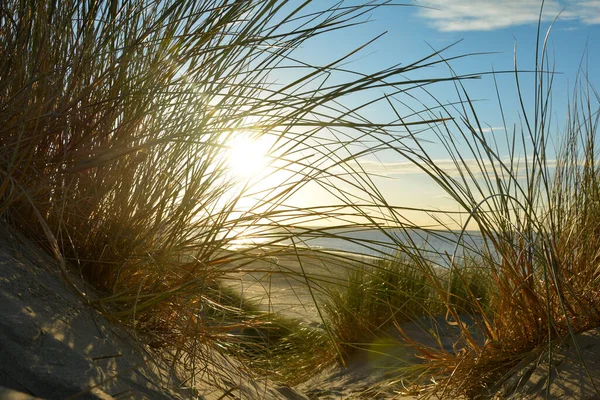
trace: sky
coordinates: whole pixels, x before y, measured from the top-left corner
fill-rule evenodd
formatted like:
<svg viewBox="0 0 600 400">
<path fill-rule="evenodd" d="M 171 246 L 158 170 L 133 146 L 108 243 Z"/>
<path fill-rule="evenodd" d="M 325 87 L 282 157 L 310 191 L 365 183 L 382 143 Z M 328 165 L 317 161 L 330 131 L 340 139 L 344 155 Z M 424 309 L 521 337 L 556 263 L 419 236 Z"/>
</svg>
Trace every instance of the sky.
<svg viewBox="0 0 600 400">
<path fill-rule="evenodd" d="M 454 45 L 443 53 L 446 58 L 466 54 L 471 56 L 452 61 L 450 65 L 457 75 L 507 71 L 496 76 L 505 116 L 509 127 L 518 122 L 521 114 L 518 101 L 514 75 L 515 56 L 519 70 L 533 70 L 535 65 L 535 53 L 541 1 L 533 0 L 512 1 L 472 0 L 416 0 L 408 3 L 391 2 L 389 6 L 378 8 L 363 18 L 367 23 L 339 32 L 332 32 L 316 40 L 306 42 L 295 55 L 314 64 L 323 64 L 356 48 L 383 33 L 384 35 L 352 58 L 347 67 L 364 72 L 371 72 L 398 64 L 408 64 L 448 46 Z M 555 72 L 553 103 L 553 129 L 559 131 L 564 124 L 570 96 L 579 70 L 583 67 L 591 84 L 600 87 L 600 28 L 600 0 L 554 0 L 545 2 L 542 15 L 541 41 L 552 24 L 547 44 L 551 67 Z M 425 177 L 416 167 L 392 152 L 386 152 L 376 157 L 366 157 L 360 160 L 361 167 L 377 176 L 374 180 L 388 201 L 396 205 L 448 209 L 457 208 L 436 185 Z M 505 138 L 493 77 L 488 74 L 477 80 L 464 82 L 470 98 L 475 101 L 478 116 L 489 133 L 495 135 L 503 142 Z M 441 101 L 455 101 L 456 95 L 453 85 L 441 84 L 431 88 L 431 92 Z M 526 109 L 532 110 L 533 74 L 523 73 L 521 77 Z M 363 110 L 372 121 L 389 122 L 392 117 L 391 110 L 378 106 Z M 431 68 L 409 75 L 413 79 L 449 75 L 449 67 L 442 65 L 437 68 Z M 428 151 L 442 166 L 449 165 L 448 156 L 439 145 L 431 145 Z M 321 205 L 326 194 L 308 193 L 301 196 L 303 205 Z M 318 0 L 311 7 L 326 7 L 337 3 L 329 0 Z M 346 1 L 344 5 L 366 3 L 358 1 Z M 364 98 L 348 99 L 359 104 Z"/>
<path fill-rule="evenodd" d="M 364 73 L 371 73 L 398 65 L 408 65 L 443 49 L 442 56 L 451 61 L 402 75 L 406 79 L 418 79 L 448 77 L 452 75 L 479 75 L 480 79 L 463 80 L 464 88 L 472 101 L 485 135 L 498 143 L 498 156 L 503 160 L 509 159 L 508 131 L 518 130 L 523 121 L 514 72 L 516 62 L 525 111 L 530 117 L 534 109 L 534 74 L 537 46 L 546 41 L 548 60 L 547 70 L 554 71 L 552 103 L 551 147 L 548 151 L 549 165 L 554 165 L 552 146 L 558 146 L 565 123 L 570 100 L 578 79 L 586 78 L 594 88 L 600 88 L 600 9 L 600 0 L 549 0 L 544 3 L 538 39 L 538 27 L 542 0 L 415 0 L 403 2 L 389 0 L 385 6 L 374 9 L 360 18 L 362 24 L 309 39 L 293 52 L 293 56 L 311 65 L 324 66 L 364 45 L 370 44 L 343 62 L 345 68 Z M 461 211 L 453 200 L 415 165 L 393 150 L 362 157 L 350 165 L 367 172 L 389 205 L 406 207 Z M 393 96 L 392 102 L 402 116 L 410 112 L 402 103 L 421 109 L 426 106 L 456 102 L 458 97 L 454 83 L 447 82 L 428 86 L 426 91 L 411 92 L 417 100 L 406 95 Z M 332 195 L 313 182 L 286 201 L 286 205 L 307 208 L 340 203 Z M 427 152 L 438 166 L 454 177 L 458 176 L 449 155 L 432 132 L 418 134 Z M 361 110 L 361 114 L 373 122 L 384 124 L 398 121 L 395 112 L 384 100 Z M 315 0 L 308 5 L 304 13 L 336 7 L 371 3 L 366 0 Z M 391 93 L 391 89 L 383 88 L 341 99 L 349 107 L 367 103 L 369 99 Z M 277 177 L 248 173 L 249 159 L 243 158 L 244 175 L 253 175 L 265 188 L 280 185 Z M 404 212 L 409 219 L 422 226 L 430 226 L 435 222 L 422 213 Z M 477 166 L 465 143 L 458 142 L 458 151 L 468 165 Z M 285 76 L 271 77 L 280 83 L 296 79 L 289 69 L 284 69 Z M 240 147 L 240 154 L 254 153 L 247 144 Z M 525 149 L 517 145 L 517 157 L 524 157 Z M 467 216 L 462 216 L 452 227 L 458 229 Z M 342 174 L 344 170 L 336 166 L 331 172 Z M 343 74 L 327 82 L 349 78 Z M 256 185 L 256 191 L 261 192 L 261 185 Z M 301 154 L 311 160 L 310 155 Z M 386 0 L 373 0 L 380 3 Z"/>
<path fill-rule="evenodd" d="M 374 71 L 400 63 L 407 64 L 432 53 L 432 49 L 438 50 L 454 44 L 452 48 L 442 54 L 446 57 L 468 54 L 472 56 L 452 61 L 451 65 L 457 74 L 485 73 L 492 71 L 513 71 L 515 53 L 520 70 L 534 69 L 536 38 L 541 4 L 539 0 L 506 1 L 496 0 L 417 0 L 405 3 L 410 6 L 388 6 L 377 9 L 370 13 L 368 23 L 322 37 L 301 49 L 300 54 L 321 62 L 349 51 L 383 33 L 384 35 L 356 56 L 349 67 L 362 71 Z M 567 103 L 559 99 L 559 92 L 566 99 L 567 89 L 572 87 L 582 60 L 589 68 L 591 83 L 599 84 L 600 72 L 594 71 L 600 63 L 600 0 L 572 1 L 545 1 L 541 30 L 542 40 L 555 19 L 548 41 L 548 50 L 556 74 L 555 83 L 556 94 L 554 100 L 556 110 L 564 110 Z M 498 112 L 493 78 L 486 76 L 480 80 L 464 83 L 470 96 L 479 101 L 478 111 L 492 127 L 500 127 L 502 121 Z M 502 95 L 511 100 L 516 93 L 513 73 L 498 76 Z M 443 66 L 437 69 L 421 71 L 409 77 L 414 78 L 448 75 L 447 68 Z M 447 87 L 440 85 L 439 97 L 454 100 L 454 93 L 443 94 Z M 316 1 L 318 5 L 334 2 Z M 357 1 L 349 3 L 366 3 Z"/>
</svg>

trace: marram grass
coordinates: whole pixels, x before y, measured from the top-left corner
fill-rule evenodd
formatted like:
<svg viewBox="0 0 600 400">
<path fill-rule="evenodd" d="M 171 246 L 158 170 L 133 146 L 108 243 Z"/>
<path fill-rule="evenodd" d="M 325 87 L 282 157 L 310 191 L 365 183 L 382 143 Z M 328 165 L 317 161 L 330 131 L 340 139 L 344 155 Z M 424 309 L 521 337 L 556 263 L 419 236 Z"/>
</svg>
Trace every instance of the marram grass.
<svg viewBox="0 0 600 400">
<path fill-rule="evenodd" d="M 545 42 L 540 45 L 534 74 L 514 73 L 519 93 L 523 93 L 522 80 L 532 78 L 535 94 L 531 106 L 520 96 L 522 125 L 505 125 L 507 156 L 485 130 L 461 81 L 469 76 L 410 81 L 410 71 L 447 62 L 438 51 L 418 61 L 368 74 L 351 73 L 344 64 L 371 42 L 358 43 L 355 51 L 317 66 L 295 59 L 295 50 L 323 34 L 364 22 L 369 12 L 387 1 L 340 6 L 318 12 L 303 2 L 254 0 L 89 2 L 81 1 L 10 1 L 0 5 L 0 218 L 37 241 L 44 241 L 59 261 L 64 279 L 102 311 L 129 326 L 135 334 L 189 366 L 186 381 L 193 387 L 197 373 L 208 361 L 205 346 L 241 359 L 244 370 L 294 384 L 338 357 L 347 358 L 358 344 L 386 329 L 402 330 L 402 323 L 438 316 L 462 330 L 461 347 L 451 351 L 405 340 L 426 362 L 413 376 L 418 384 L 435 376 L 438 396 L 491 394 L 495 383 L 526 356 L 557 339 L 599 326 L 600 173 L 597 159 L 598 95 L 586 81 L 579 82 L 570 104 L 564 129 L 555 135 L 550 118 L 553 75 L 548 70 Z M 396 242 L 399 259 L 371 265 L 351 273 L 346 286 L 332 288 L 315 277 L 305 276 L 324 318 L 322 330 L 258 310 L 238 294 L 227 292 L 221 281 L 234 275 L 236 265 L 268 260 L 270 251 L 286 241 L 302 242 L 292 224 L 330 220 L 342 227 L 424 229 L 407 221 L 402 208 L 389 204 L 357 162 L 358 158 L 389 150 L 412 162 L 439 185 L 483 236 L 484 246 L 467 261 L 444 253 L 451 269 L 443 274 L 414 243 Z M 233 176 L 224 154 L 239 135 L 269 142 L 267 187 Z M 285 203 L 307 185 L 317 185 L 340 203 L 303 209 Z M 455 165 L 456 175 L 441 169 L 418 138 L 424 130 L 432 131 Z M 427 85 L 442 81 L 455 81 L 459 102 L 449 106 L 429 97 Z M 397 111 L 397 122 L 369 121 L 360 110 L 373 102 Z M 267 241 L 260 246 L 232 252 L 230 245 L 250 229 Z M 423 98 L 423 108 L 404 115 L 391 98 Z M 79 273 L 100 295 L 85 295 L 68 277 Z M 460 319 L 470 315 L 485 340 L 476 340 Z M 358 94 L 366 96 L 362 105 L 344 106 L 346 97 Z M 328 237 L 327 229 L 313 228 L 310 235 Z M 438 212 L 440 224 L 456 214 Z M 316 343 L 318 352 L 309 351 L 307 343 Z M 457 246 L 463 245 L 463 235 L 456 233 Z M 556 140 L 563 146 L 554 151 L 550 144 Z"/>
<path fill-rule="evenodd" d="M 413 277 L 408 284 L 397 280 L 398 265 L 370 275 L 352 276 L 348 287 L 333 295 L 333 324 L 342 343 L 361 343 L 385 322 L 407 313 L 427 313 L 444 315 L 447 323 L 460 327 L 461 333 L 453 349 L 425 344 L 405 338 L 426 363 L 414 378 L 415 370 L 408 371 L 418 383 L 437 381 L 433 388 L 437 396 L 453 398 L 459 395 L 493 397 L 516 367 L 548 348 L 546 363 L 552 366 L 554 346 L 563 340 L 600 326 L 599 265 L 600 167 L 597 156 L 600 96 L 585 78 L 586 72 L 582 71 L 568 108 L 564 128 L 558 131 L 552 121 L 551 103 L 554 73 L 547 71 L 549 64 L 545 42 L 540 42 L 535 58 L 536 70 L 532 73 L 520 73 L 515 63 L 514 75 L 519 94 L 521 125 L 505 125 L 506 139 L 501 144 L 497 133 L 487 133 L 467 92 L 460 82 L 455 83 L 461 106 L 451 107 L 440 103 L 429 112 L 445 121 L 429 125 L 454 166 L 453 172 L 440 168 L 433 157 L 414 135 L 393 149 L 401 156 L 409 159 L 435 182 L 465 212 L 466 218 L 448 223 L 451 213 L 432 214 L 459 248 L 464 244 L 464 229 L 478 229 L 483 243 L 471 252 L 473 262 L 466 263 L 454 254 L 439 254 L 438 258 L 448 259 L 451 278 L 432 267 L 432 259 L 412 242 L 397 240 L 399 251 L 409 260 L 402 277 Z M 531 105 L 524 98 L 523 79 L 536 88 Z M 443 336 L 426 326 L 422 332 L 440 343 Z M 586 372 L 587 365 L 581 349 L 574 345 Z M 474 316 L 475 327 L 465 323 L 465 315 Z M 390 301 L 388 286 L 396 288 Z M 500 101 L 499 111 L 505 121 L 504 109 Z M 473 329 L 484 336 L 479 340 L 474 336 Z M 402 332 L 401 318 L 395 325 Z M 357 323 L 361 328 L 358 333 L 352 329 Z"/>
<path fill-rule="evenodd" d="M 230 349 L 241 340 L 231 333 L 239 329 L 269 329 L 273 322 L 226 303 L 218 282 L 231 273 L 231 262 L 257 259 L 252 249 L 231 253 L 228 246 L 249 228 L 259 229 L 274 245 L 295 235 L 290 229 L 277 229 L 300 220 L 313 221 L 328 218 L 339 223 L 368 216 L 359 204 L 377 207 L 378 193 L 370 193 L 370 178 L 347 161 L 380 149 L 359 147 L 363 139 L 385 132 L 386 123 L 373 122 L 359 115 L 360 108 L 344 107 L 344 96 L 367 93 L 366 103 L 385 100 L 376 90 L 386 88 L 397 93 L 394 83 L 409 91 L 438 79 L 415 83 L 403 76 L 412 70 L 441 63 L 432 55 L 413 63 L 368 74 L 349 74 L 343 64 L 372 40 L 357 44 L 356 50 L 316 66 L 294 58 L 295 49 L 329 32 L 365 22 L 370 11 L 387 3 L 383 1 L 318 10 L 304 2 L 255 0 L 241 1 L 31 1 L 10 0 L 0 5 L 0 217 L 32 238 L 45 243 L 59 261 L 63 277 L 78 292 L 106 314 L 129 326 L 135 334 L 189 364 L 187 382 L 193 388 L 195 375 L 208 360 L 203 349 Z M 269 171 L 264 180 L 275 179 L 275 183 L 260 187 L 233 175 L 224 156 L 238 135 L 267 140 Z M 281 207 L 283 203 L 310 182 L 330 193 L 340 204 L 318 208 Z M 72 283 L 71 274 L 80 275 L 100 293 L 97 297 Z M 296 331 L 284 346 L 297 346 Z M 333 73 L 342 78 L 329 83 Z M 305 362 L 297 356 L 294 366 Z"/>
</svg>

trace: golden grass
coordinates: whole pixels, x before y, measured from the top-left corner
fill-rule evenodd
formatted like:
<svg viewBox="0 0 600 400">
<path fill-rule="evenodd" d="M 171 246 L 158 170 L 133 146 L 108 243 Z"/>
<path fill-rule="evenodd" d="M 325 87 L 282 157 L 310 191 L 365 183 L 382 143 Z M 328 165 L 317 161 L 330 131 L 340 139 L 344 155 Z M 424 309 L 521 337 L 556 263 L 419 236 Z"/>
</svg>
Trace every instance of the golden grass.
<svg viewBox="0 0 600 400">
<path fill-rule="evenodd" d="M 311 65 L 295 59 L 294 50 L 333 30 L 349 28 L 386 1 L 317 11 L 287 1 L 111 2 L 52 1 L 27 4 L 13 0 L 0 7 L 0 217 L 35 240 L 45 241 L 61 262 L 64 279 L 76 272 L 101 293 L 92 304 L 189 365 L 190 376 L 206 358 L 202 345 L 234 355 L 256 371 L 293 383 L 292 370 L 302 371 L 300 380 L 332 359 L 336 348 L 345 356 L 350 346 L 388 326 L 442 313 L 455 325 L 465 313 L 474 315 L 485 342 L 474 340 L 465 326 L 461 352 L 431 349 L 406 339 L 428 362 L 419 379 L 436 375 L 438 395 L 480 394 L 528 354 L 562 337 L 599 326 L 600 170 L 597 159 L 598 95 L 586 81 L 580 82 L 569 109 L 566 129 L 558 135 L 552 134 L 550 105 L 553 76 L 548 70 L 545 41 L 536 55 L 534 104 L 530 108 L 520 94 L 522 126 L 505 126 L 507 158 L 493 136 L 487 134 L 461 81 L 475 76 L 451 76 L 417 82 L 403 76 L 420 68 L 447 63 L 438 52 L 409 64 L 368 74 L 349 74 L 343 63 L 370 43 L 358 44 L 355 50 L 324 65 Z M 220 280 L 234 274 L 232 265 L 270 257 L 257 247 L 231 253 L 228 246 L 250 228 L 265 240 L 264 250 L 301 237 L 290 225 L 327 219 L 342 226 L 368 229 L 423 228 L 407 222 L 400 207 L 390 205 L 355 160 L 389 150 L 412 162 L 437 183 L 480 231 L 485 244 L 471 257 L 477 268 L 448 254 L 451 272 L 441 275 L 415 243 L 395 242 L 402 261 L 382 263 L 351 275 L 347 288 L 330 289 L 325 332 L 245 307 L 243 299 L 224 292 Z M 222 155 L 237 135 L 270 139 L 268 176 L 277 179 L 267 188 L 231 175 Z M 459 102 L 455 108 L 436 100 L 404 117 L 390 96 L 429 96 L 425 85 L 455 80 Z M 285 202 L 310 183 L 325 190 L 340 203 L 308 208 L 287 206 Z M 456 175 L 440 169 L 420 140 L 415 126 L 432 131 L 455 164 Z M 361 108 L 378 102 L 397 111 L 397 121 L 378 124 L 361 115 Z M 366 96 L 360 106 L 344 107 L 345 98 L 354 95 Z M 320 355 L 310 357 L 306 343 L 317 341 Z M 329 237 L 326 229 L 314 228 L 311 236 Z M 274 83 L 292 69 L 295 73 L 282 85 Z M 459 248 L 464 237 L 448 225 Z M 556 155 L 550 145 L 556 139 L 563 143 Z M 522 76 L 515 65 L 515 79 L 520 92 Z M 318 279 L 305 275 L 307 285 Z"/>
<path fill-rule="evenodd" d="M 381 284 L 373 285 L 361 278 L 359 291 L 349 289 L 336 301 L 338 318 L 343 303 L 354 308 L 344 313 L 366 325 L 406 312 L 413 313 L 423 304 L 422 292 L 426 290 L 437 300 L 434 307 L 426 306 L 425 312 L 434 315 L 441 311 L 449 324 L 458 324 L 462 332 L 453 351 L 440 346 L 432 348 L 409 338 L 404 338 L 426 362 L 425 372 L 418 373 L 417 384 L 433 377 L 439 384 L 432 389 L 440 396 L 492 396 L 511 369 L 530 356 L 556 344 L 566 337 L 600 326 L 599 265 L 600 166 L 597 157 L 599 110 L 600 96 L 586 80 L 580 81 L 570 103 L 564 130 L 556 133 L 551 123 L 551 100 L 554 73 L 546 71 L 549 63 L 545 43 L 540 42 L 534 74 L 520 73 L 516 65 L 514 75 L 518 90 L 522 125 L 513 127 L 505 124 L 506 141 L 500 144 L 495 133 L 487 133 L 479 119 L 474 104 L 459 81 L 456 86 L 461 108 L 454 108 L 441 104 L 428 115 L 447 119 L 444 123 L 431 124 L 430 128 L 447 152 L 445 158 L 453 160 L 455 173 L 441 169 L 415 135 L 393 149 L 401 156 L 410 160 L 439 185 L 469 216 L 460 225 L 479 230 L 483 243 L 471 253 L 482 279 L 477 289 L 468 284 L 472 268 L 454 254 L 439 254 L 449 260 L 452 280 L 462 282 L 462 289 L 453 293 L 447 277 L 432 268 L 430 258 L 409 241 L 397 240 L 399 250 L 410 261 L 406 277 L 417 274 L 413 281 L 424 287 L 416 291 L 407 290 L 414 302 L 404 300 L 406 289 L 397 291 L 393 301 L 386 300 Z M 438 219 L 449 237 L 454 236 L 457 250 L 464 245 L 463 232 L 457 232 L 440 217 L 453 215 L 442 212 Z M 536 89 L 533 103 L 530 108 L 522 96 L 522 80 L 530 78 Z M 476 330 L 483 333 L 484 341 L 473 340 L 471 327 L 459 322 L 465 312 L 475 316 Z M 353 321 L 334 324 L 342 341 L 357 323 Z M 374 306 L 379 300 L 387 306 L 401 300 L 407 304 L 407 309 L 395 305 L 382 313 Z M 365 329 L 350 340 L 355 342 L 373 333 Z M 423 331 L 438 341 L 442 339 L 435 331 Z M 372 297 L 375 301 L 367 307 L 363 303 Z M 547 362 L 552 364 L 553 354 L 550 350 Z M 402 333 L 402 321 L 397 321 L 398 330 Z M 552 148 L 551 143 L 561 143 L 558 149 Z M 498 108 L 505 118 L 501 101 Z M 352 304 L 360 298 L 363 304 Z M 509 149 L 506 157 L 503 147 Z"/>
<path fill-rule="evenodd" d="M 231 258 L 251 261 L 257 256 L 249 250 L 230 254 L 227 247 L 249 227 L 260 231 L 273 245 L 295 235 L 286 224 L 325 218 L 342 223 L 354 216 L 365 217 L 365 211 L 353 204 L 356 198 L 369 199 L 369 177 L 346 161 L 379 149 L 355 150 L 364 138 L 380 133 L 386 125 L 370 121 L 343 105 L 345 96 L 366 93 L 365 104 L 384 99 L 372 90 L 402 82 L 416 86 L 400 75 L 417 68 L 441 63 L 430 56 L 405 67 L 387 68 L 369 75 L 347 73 L 343 64 L 371 40 L 357 44 L 356 50 L 322 65 L 309 65 L 293 57 L 296 48 L 329 32 L 365 22 L 368 13 L 386 1 L 322 10 L 309 9 L 307 4 L 279 1 L 191 1 L 171 2 L 135 0 L 130 2 L 38 1 L 26 3 L 14 0 L 0 5 L 0 217 L 35 240 L 45 242 L 61 262 L 64 278 L 80 273 L 101 295 L 89 299 L 102 311 L 148 337 L 151 345 L 168 347 L 183 361 L 203 363 L 202 346 L 213 343 L 215 352 L 236 340 L 229 332 L 268 323 L 238 307 L 223 305 L 218 281 L 231 272 Z M 275 182 L 264 188 L 231 175 L 223 156 L 238 134 L 268 139 L 270 172 Z M 310 181 L 340 199 L 340 204 L 315 209 L 280 206 Z M 332 73 L 342 78 L 328 83 Z M 335 173 L 334 168 L 344 168 L 347 174 Z"/>
</svg>

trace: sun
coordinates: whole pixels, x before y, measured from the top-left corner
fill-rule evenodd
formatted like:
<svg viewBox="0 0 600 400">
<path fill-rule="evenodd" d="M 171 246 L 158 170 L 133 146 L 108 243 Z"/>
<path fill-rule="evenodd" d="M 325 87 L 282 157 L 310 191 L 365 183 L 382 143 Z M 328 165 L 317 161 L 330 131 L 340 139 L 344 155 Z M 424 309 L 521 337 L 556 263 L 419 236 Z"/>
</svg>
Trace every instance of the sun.
<svg viewBox="0 0 600 400">
<path fill-rule="evenodd" d="M 243 133 L 229 137 L 226 144 L 226 157 L 225 162 L 231 174 L 235 177 L 246 180 L 258 177 L 263 174 L 268 165 L 267 160 L 267 156 L 269 149 L 268 143 L 262 138 L 254 138 L 248 134 Z"/>
</svg>

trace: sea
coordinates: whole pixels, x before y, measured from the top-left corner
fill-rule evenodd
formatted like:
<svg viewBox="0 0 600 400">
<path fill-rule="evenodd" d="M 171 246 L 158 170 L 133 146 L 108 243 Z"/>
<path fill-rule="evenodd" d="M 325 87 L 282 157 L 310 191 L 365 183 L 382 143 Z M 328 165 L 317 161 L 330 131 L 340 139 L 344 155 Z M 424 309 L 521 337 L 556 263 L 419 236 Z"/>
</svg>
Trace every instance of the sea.
<svg viewBox="0 0 600 400">
<path fill-rule="evenodd" d="M 230 242 L 230 249 L 235 249 L 265 246 L 292 246 L 330 252 L 341 252 L 371 257 L 395 257 L 404 251 L 416 252 L 441 265 L 450 264 L 452 258 L 456 261 L 468 254 L 475 255 L 481 252 L 485 245 L 484 239 L 478 231 L 451 231 L 389 228 L 370 229 L 364 228 L 293 228 L 294 230 L 273 232 L 269 234 L 242 235 Z"/>
<path fill-rule="evenodd" d="M 419 251 L 419 257 L 426 257 L 432 262 L 431 266 L 442 270 L 451 266 L 452 258 L 459 265 L 466 252 L 473 254 L 481 249 L 484 244 L 482 236 L 476 231 L 461 232 L 457 231 L 443 231 L 406 230 L 400 229 L 298 228 L 285 231 L 275 231 L 256 230 L 254 235 L 245 235 L 239 233 L 228 241 L 232 250 L 267 248 L 273 246 L 293 247 L 313 250 L 326 253 L 350 253 L 351 259 L 360 260 L 359 266 L 367 266 L 381 258 L 396 258 L 403 253 L 402 249 L 414 252 Z M 265 311 L 278 313 L 310 323 L 320 323 L 321 317 L 312 296 L 322 294 L 322 283 L 343 284 L 352 268 L 348 268 L 348 263 L 338 263 L 322 264 L 319 257 L 305 259 L 300 270 L 295 262 L 287 262 L 274 256 L 276 263 L 254 266 L 236 276 L 228 276 L 225 284 L 252 300 Z M 296 278 L 304 275 L 314 277 L 317 284 L 311 285 L 312 291 L 307 288 L 308 279 Z M 280 262 L 287 274 L 271 273 L 271 271 L 281 271 Z M 299 275 L 289 274 L 296 271 Z"/>
</svg>

